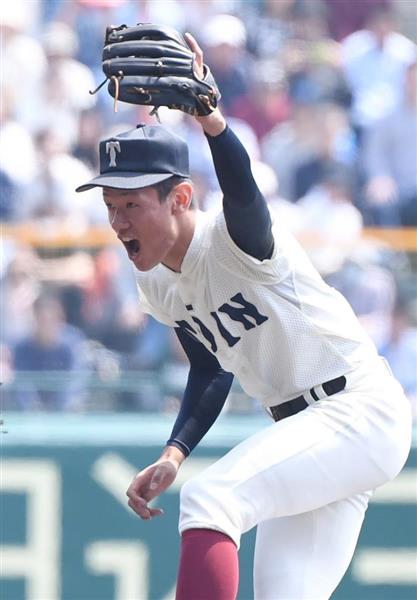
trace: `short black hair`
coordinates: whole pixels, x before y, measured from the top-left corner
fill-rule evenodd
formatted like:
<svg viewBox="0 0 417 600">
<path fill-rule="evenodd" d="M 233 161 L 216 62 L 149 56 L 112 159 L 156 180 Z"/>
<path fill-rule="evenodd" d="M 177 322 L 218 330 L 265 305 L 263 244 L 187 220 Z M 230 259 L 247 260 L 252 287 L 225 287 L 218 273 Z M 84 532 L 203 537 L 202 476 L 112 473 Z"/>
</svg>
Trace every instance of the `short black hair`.
<svg viewBox="0 0 417 600">
<path fill-rule="evenodd" d="M 172 175 L 171 177 L 153 185 L 152 186 L 157 192 L 161 203 L 165 201 L 167 196 L 172 190 L 175 187 L 181 183 L 186 182 L 191 183 L 191 180 L 189 178 L 177 175 Z M 193 194 L 190 207 L 195 209 L 196 203 Z"/>
</svg>

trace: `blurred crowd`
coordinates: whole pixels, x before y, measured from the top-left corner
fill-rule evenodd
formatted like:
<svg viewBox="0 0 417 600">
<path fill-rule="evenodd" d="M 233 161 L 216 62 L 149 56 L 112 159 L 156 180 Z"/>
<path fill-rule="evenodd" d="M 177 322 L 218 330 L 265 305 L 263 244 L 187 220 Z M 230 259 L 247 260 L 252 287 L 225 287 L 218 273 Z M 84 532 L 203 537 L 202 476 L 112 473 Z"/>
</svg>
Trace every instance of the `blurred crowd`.
<svg viewBox="0 0 417 600">
<path fill-rule="evenodd" d="M 13 235 L 13 228 L 29 224 L 45 232 L 75 231 L 87 233 L 106 224 L 106 215 L 99 191 L 93 190 L 79 196 L 74 189 L 98 171 L 98 140 L 142 122 L 154 122 L 147 108 L 119 103 L 117 113 L 106 90 L 90 94 L 103 80 L 101 57 L 105 29 L 109 24 L 162 23 L 193 34 L 199 42 L 222 93 L 221 108 L 251 155 L 255 178 L 276 213 L 305 245 L 325 280 L 344 293 L 413 402 L 417 415 L 417 327 L 416 254 L 407 254 L 362 237 L 364 227 L 407 228 L 417 227 L 417 10 L 414 3 L 388 0 L 147 0 L 15 0 L 2 6 L 0 177 L 0 220 L 7 225 L 0 272 L 2 406 L 14 410 L 174 410 L 186 375 L 186 363 L 171 331 L 138 311 L 134 276 L 123 249 L 113 245 L 91 248 L 32 245 Z M 194 120 L 175 110 L 159 109 L 159 119 L 188 141 L 193 179 L 201 210 L 213 210 L 222 203 L 207 144 Z M 237 390 L 230 403 L 233 410 L 250 406 Z"/>
</svg>

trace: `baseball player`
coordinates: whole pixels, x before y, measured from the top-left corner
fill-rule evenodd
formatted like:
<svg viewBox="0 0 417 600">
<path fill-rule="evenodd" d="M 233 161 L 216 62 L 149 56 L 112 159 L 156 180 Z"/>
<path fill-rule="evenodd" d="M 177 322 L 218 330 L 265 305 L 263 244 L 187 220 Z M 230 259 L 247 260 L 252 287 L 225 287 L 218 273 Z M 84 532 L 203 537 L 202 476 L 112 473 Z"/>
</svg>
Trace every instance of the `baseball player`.
<svg viewBox="0 0 417 600">
<path fill-rule="evenodd" d="M 164 324 L 173 327 L 190 361 L 190 371 L 179 414 L 160 458 L 137 474 L 127 492 L 129 506 L 145 521 L 162 513 L 148 504 L 172 484 L 181 465 L 218 417 L 235 376 L 245 391 L 260 401 L 271 415 L 271 425 L 247 439 L 182 487 L 180 506 L 181 553 L 176 600 L 233 600 L 238 590 L 238 552 L 241 534 L 257 526 L 254 566 L 254 598 L 261 600 L 306 600 L 329 598 L 349 566 L 372 490 L 399 474 L 409 452 L 411 433 L 411 409 L 401 389 L 342 296 L 323 282 L 296 241 L 285 230 L 285 223 L 274 221 L 252 175 L 249 156 L 217 108 L 205 116 L 197 116 L 208 141 L 223 197 L 223 210 L 215 216 L 192 208 L 193 187 L 189 178 L 187 144 L 161 126 L 142 125 L 100 143 L 100 175 L 78 190 L 101 186 L 111 225 L 134 264 L 142 308 Z M 203 54 L 196 41 L 187 35 L 188 44 L 195 54 L 197 68 L 203 77 Z"/>
</svg>

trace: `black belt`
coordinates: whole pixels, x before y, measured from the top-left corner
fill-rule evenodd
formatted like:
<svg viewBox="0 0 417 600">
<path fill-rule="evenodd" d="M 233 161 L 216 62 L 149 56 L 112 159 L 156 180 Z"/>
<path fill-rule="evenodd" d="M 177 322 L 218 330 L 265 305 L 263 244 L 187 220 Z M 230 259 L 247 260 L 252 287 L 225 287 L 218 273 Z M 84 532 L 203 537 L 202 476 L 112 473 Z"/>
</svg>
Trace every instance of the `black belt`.
<svg viewBox="0 0 417 600">
<path fill-rule="evenodd" d="M 294 415 L 303 410 L 309 405 L 304 396 L 301 395 L 293 399 L 278 405 L 269 408 L 273 418 L 276 422 L 285 418 Z M 346 386 L 346 376 L 341 376 L 320 385 L 327 396 L 330 396 L 343 390 Z M 315 388 L 311 388 L 309 391 L 314 400 L 317 401 L 320 399 Z"/>
</svg>

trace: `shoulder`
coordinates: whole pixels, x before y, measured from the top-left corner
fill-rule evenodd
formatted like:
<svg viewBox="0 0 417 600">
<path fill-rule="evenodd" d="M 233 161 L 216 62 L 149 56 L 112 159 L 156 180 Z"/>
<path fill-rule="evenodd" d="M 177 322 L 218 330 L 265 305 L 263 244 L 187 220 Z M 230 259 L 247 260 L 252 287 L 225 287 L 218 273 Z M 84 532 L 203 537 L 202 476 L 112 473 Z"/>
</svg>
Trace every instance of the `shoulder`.
<svg viewBox="0 0 417 600">
<path fill-rule="evenodd" d="M 260 260 L 246 253 L 235 244 L 228 231 L 223 211 L 216 216 L 212 234 L 212 260 L 232 277 L 265 284 L 278 282 L 287 276 L 290 270 L 291 256 L 291 234 L 283 229 L 279 223 L 274 218 L 273 213 L 269 207 L 272 223 L 272 231 L 274 239 L 274 251 L 270 259 Z"/>
</svg>

